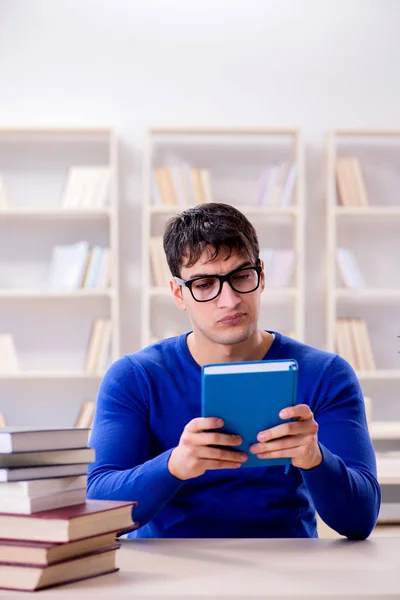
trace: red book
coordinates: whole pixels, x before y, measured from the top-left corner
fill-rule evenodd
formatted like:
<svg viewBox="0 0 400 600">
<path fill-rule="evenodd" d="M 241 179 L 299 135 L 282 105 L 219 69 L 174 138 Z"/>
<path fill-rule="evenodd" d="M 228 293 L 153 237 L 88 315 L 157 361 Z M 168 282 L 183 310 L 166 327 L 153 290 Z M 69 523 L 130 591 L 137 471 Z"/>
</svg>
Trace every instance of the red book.
<svg viewBox="0 0 400 600">
<path fill-rule="evenodd" d="M 110 548 L 82 556 L 74 559 L 43 567 L 31 565 L 0 564 L 0 588 L 17 590 L 32 591 L 71 582 L 89 578 L 117 571 L 115 559 L 116 551 L 119 547 L 118 543 Z"/>
<path fill-rule="evenodd" d="M 53 542 L 68 542 L 112 531 L 132 530 L 139 525 L 132 520 L 132 508 L 138 503 L 129 502 L 94 500 L 87 500 L 86 503 L 37 513 L 30 515 L 18 515 L 10 513 L 0 513 L 0 529 L 2 537 L 8 539 Z"/>
</svg>

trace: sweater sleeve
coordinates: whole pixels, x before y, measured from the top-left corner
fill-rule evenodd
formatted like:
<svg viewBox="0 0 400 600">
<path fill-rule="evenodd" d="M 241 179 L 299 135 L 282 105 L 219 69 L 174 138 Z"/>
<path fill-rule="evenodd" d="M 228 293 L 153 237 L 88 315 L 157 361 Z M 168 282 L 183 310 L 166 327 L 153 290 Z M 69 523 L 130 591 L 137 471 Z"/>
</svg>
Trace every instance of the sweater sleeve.
<svg viewBox="0 0 400 600">
<path fill-rule="evenodd" d="M 111 366 L 104 377 L 99 390 L 94 421 L 89 445 L 95 449 L 96 457 L 95 462 L 89 467 L 87 493 L 87 498 L 129 501 L 137 501 L 138 505 L 132 511 L 133 520 L 144 526 L 175 494 L 183 483 L 169 472 L 168 461 L 172 449 L 155 457 L 151 457 L 151 443 L 149 419 L 148 392 L 145 377 L 129 357 L 123 357 Z"/>
<path fill-rule="evenodd" d="M 327 525 L 349 539 L 364 539 L 368 537 L 377 522 L 381 499 L 380 487 L 377 481 L 376 460 L 366 420 L 363 396 L 358 380 L 351 366 L 342 357 L 336 356 L 332 361 L 329 368 L 328 383 L 324 396 L 314 414 L 319 427 L 318 437 L 323 459 L 320 465 L 310 470 L 301 470 L 304 481 L 308 488 L 317 512 Z"/>
</svg>

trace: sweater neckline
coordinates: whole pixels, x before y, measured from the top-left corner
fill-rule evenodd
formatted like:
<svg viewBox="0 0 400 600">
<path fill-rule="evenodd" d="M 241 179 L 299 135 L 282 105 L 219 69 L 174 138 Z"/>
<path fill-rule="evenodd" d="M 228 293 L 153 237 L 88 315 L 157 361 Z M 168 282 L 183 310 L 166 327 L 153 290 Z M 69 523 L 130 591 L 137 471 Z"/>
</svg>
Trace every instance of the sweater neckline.
<svg viewBox="0 0 400 600">
<path fill-rule="evenodd" d="M 274 334 L 274 339 L 268 351 L 264 356 L 262 360 L 273 360 L 279 357 L 280 351 L 283 341 L 283 336 L 278 332 L 270 330 L 264 330 L 269 333 Z M 200 371 L 201 367 L 195 360 L 189 350 L 187 342 L 187 337 L 192 331 L 181 334 L 178 341 L 181 352 L 187 362 L 194 368 L 198 371 Z"/>
</svg>

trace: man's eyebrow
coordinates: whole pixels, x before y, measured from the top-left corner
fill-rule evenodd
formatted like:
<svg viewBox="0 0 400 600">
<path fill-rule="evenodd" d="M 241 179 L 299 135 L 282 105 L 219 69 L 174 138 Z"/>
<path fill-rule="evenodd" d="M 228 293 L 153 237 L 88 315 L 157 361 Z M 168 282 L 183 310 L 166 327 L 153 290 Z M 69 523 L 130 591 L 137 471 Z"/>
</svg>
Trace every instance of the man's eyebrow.
<svg viewBox="0 0 400 600">
<path fill-rule="evenodd" d="M 193 279 L 214 277 L 219 274 L 213 273 L 197 273 L 191 275 L 188 280 L 189 281 Z M 238 269 L 244 268 L 249 266 L 253 266 L 253 264 L 249 261 L 244 261 L 246 262 L 242 263 L 236 267 L 231 271 L 230 272 L 236 271 Z"/>
</svg>

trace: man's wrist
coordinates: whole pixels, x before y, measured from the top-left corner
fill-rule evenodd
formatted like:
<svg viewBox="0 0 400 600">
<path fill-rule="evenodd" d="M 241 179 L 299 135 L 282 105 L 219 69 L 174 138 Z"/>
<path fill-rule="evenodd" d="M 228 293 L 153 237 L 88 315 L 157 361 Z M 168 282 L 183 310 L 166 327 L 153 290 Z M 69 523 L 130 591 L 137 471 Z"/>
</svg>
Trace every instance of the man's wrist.
<svg viewBox="0 0 400 600">
<path fill-rule="evenodd" d="M 323 460 L 323 456 L 319 446 L 319 444 L 317 444 L 316 454 L 314 460 L 307 467 L 303 467 L 303 470 L 309 470 L 314 469 L 319 466 L 322 462 Z"/>
</svg>

